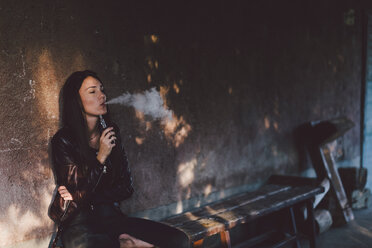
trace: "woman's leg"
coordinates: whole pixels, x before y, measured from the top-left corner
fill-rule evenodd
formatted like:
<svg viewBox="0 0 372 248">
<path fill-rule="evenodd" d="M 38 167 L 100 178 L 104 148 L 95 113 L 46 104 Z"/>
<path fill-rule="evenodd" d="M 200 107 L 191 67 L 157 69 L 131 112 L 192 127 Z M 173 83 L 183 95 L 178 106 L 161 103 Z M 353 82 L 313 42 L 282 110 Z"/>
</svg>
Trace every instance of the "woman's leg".
<svg viewBox="0 0 372 248">
<path fill-rule="evenodd" d="M 108 235 L 95 233 L 84 225 L 77 225 L 64 230 L 62 237 L 62 241 L 64 248 L 96 248 L 119 247 L 119 242 L 113 242 Z"/>
<path fill-rule="evenodd" d="M 62 233 L 61 237 L 64 248 L 106 248 L 110 247 L 115 248 L 119 248 L 119 242 L 117 239 L 113 239 L 108 235 L 99 231 L 94 225 L 91 221 L 92 217 L 89 212 L 82 211 L 74 218 L 68 226 L 66 226 Z"/>
<path fill-rule="evenodd" d="M 173 247 L 182 248 L 190 248 L 188 237 L 182 232 L 176 229 L 162 223 L 157 222 L 140 218 L 128 217 L 125 221 L 124 227 L 121 231 L 134 237 L 138 239 L 143 240 L 161 248 L 175 248 Z"/>
<path fill-rule="evenodd" d="M 121 211 L 113 205 L 100 205 L 95 207 L 94 214 L 96 223 L 95 226 L 99 227 L 100 233 L 106 233 L 113 240 L 117 240 L 119 243 L 119 236 L 122 234 L 128 234 L 133 237 L 161 248 L 189 248 L 189 238 L 182 232 L 165 224 L 154 221 L 138 218 L 128 217 L 121 213 Z M 100 215 L 100 218 L 96 217 Z"/>
</svg>

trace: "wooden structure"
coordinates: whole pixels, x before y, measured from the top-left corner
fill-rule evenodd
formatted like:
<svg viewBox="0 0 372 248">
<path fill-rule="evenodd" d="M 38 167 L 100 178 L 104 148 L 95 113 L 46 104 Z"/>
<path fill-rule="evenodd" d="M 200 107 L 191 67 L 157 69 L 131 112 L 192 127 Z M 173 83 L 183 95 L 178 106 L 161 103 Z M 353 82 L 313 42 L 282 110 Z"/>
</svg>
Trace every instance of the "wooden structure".
<svg viewBox="0 0 372 248">
<path fill-rule="evenodd" d="M 277 213 L 281 215 L 286 213 L 288 217 L 285 220 L 289 227 L 282 239 L 273 244 L 268 247 L 283 247 L 291 243 L 296 247 L 300 247 L 295 215 L 294 213 L 296 209 L 307 208 L 308 213 L 307 224 L 310 228 L 310 232 L 308 236 L 310 243 L 310 247 L 315 248 L 315 226 L 314 219 L 313 200 L 316 195 L 323 192 L 323 188 L 319 186 L 307 185 L 282 185 L 271 183 L 269 179 L 269 183 L 263 186 L 256 191 L 243 193 L 224 200 L 209 204 L 195 210 L 171 217 L 162 221 L 164 223 L 180 230 L 188 236 L 191 247 L 202 247 L 205 238 L 216 234 L 220 234 L 221 242 L 225 247 L 231 247 L 230 234 L 230 230 L 238 225 L 251 222 L 264 217 Z M 270 237 L 270 231 L 244 241 L 244 244 L 236 245 L 233 247 L 262 247 L 261 242 L 267 242 Z M 275 230 L 279 232 L 284 230 Z M 273 217 L 272 221 L 276 220 Z"/>
<path fill-rule="evenodd" d="M 316 174 L 319 179 L 328 178 L 331 183 L 331 191 L 336 201 L 340 214 L 334 214 L 337 215 L 343 216 L 337 221 L 339 224 L 346 223 L 354 219 L 354 216 L 350 204 L 348 200 L 336 166 L 335 160 L 332 154 L 332 142 L 343 135 L 354 126 L 353 122 L 347 118 L 340 118 L 331 120 L 311 122 L 307 130 L 307 134 L 309 138 L 308 149 Z"/>
</svg>

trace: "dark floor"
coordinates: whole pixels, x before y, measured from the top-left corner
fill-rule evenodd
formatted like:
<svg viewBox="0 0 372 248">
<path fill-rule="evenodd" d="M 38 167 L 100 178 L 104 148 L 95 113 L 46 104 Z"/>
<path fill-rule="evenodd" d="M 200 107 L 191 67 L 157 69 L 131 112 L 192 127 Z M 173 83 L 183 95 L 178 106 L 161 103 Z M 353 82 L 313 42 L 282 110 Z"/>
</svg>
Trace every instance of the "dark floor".
<svg viewBox="0 0 372 248">
<path fill-rule="evenodd" d="M 369 208 L 361 210 L 354 210 L 355 220 L 347 224 L 340 227 L 334 227 L 323 233 L 318 236 L 316 246 L 318 248 L 372 248 L 372 204 L 369 204 Z M 307 242 L 302 242 L 302 248 L 307 248 L 309 247 Z"/>
</svg>

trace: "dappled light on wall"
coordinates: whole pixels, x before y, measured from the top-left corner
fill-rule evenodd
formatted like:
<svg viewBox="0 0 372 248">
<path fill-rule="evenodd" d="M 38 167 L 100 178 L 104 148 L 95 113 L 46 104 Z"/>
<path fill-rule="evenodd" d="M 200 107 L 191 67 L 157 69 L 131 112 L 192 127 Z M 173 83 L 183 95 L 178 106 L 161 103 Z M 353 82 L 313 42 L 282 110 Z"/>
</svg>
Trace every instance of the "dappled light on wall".
<svg viewBox="0 0 372 248">
<path fill-rule="evenodd" d="M 136 137 L 135 140 L 137 144 L 138 145 L 142 145 L 145 139 L 140 137 Z"/>
<path fill-rule="evenodd" d="M 155 44 L 159 42 L 159 36 L 153 34 L 150 36 L 152 43 L 154 43 Z"/>
<path fill-rule="evenodd" d="M 181 186 L 184 188 L 186 188 L 193 182 L 194 178 L 194 170 L 197 164 L 197 162 L 196 158 L 184 163 L 182 163 L 178 166 L 177 177 L 180 186 Z"/>
<path fill-rule="evenodd" d="M 6 209 L 2 210 L 4 214 L 0 220 L 0 245 L 9 245 L 17 241 L 22 241 L 28 239 L 30 235 L 34 235 L 36 231 L 52 225 L 51 221 L 46 215 L 47 210 L 52 196 L 53 188 L 45 188 L 41 190 L 41 194 L 39 194 L 43 197 L 39 200 L 40 205 L 41 213 L 35 213 L 29 210 L 25 210 L 16 203 L 12 204 Z"/>
<path fill-rule="evenodd" d="M 146 58 L 147 66 L 148 64 L 149 69 L 158 69 L 159 67 L 159 62 L 151 57 L 150 56 Z"/>
<path fill-rule="evenodd" d="M 175 147 L 179 147 L 186 139 L 192 129 L 190 125 L 186 122 L 182 116 L 180 117 L 176 116 L 173 111 L 169 109 L 167 102 L 167 94 L 170 88 L 161 85 L 159 92 L 155 87 L 140 93 L 135 93 L 131 94 L 127 92 L 119 96 L 108 101 L 107 104 L 119 104 L 125 106 L 130 106 L 134 108 L 135 112 L 135 116 L 139 123 L 141 128 L 140 132 L 140 136 L 136 138 L 136 143 L 140 146 L 145 140 L 146 132 L 152 129 L 156 122 L 153 121 L 160 120 L 159 125 L 163 132 L 167 140 L 171 142 Z"/>
<path fill-rule="evenodd" d="M 172 110 L 172 118 L 168 118 L 164 119 L 163 126 L 164 133 L 167 139 L 171 141 L 175 147 L 179 147 L 185 140 L 188 136 L 190 131 L 191 131 L 191 126 L 186 122 L 182 116 L 181 117 L 177 117 Z M 160 89 L 160 94 L 162 98 L 164 101 L 164 108 L 168 110 L 168 105 L 166 100 L 166 96 L 170 88 L 161 86 Z"/>
<path fill-rule="evenodd" d="M 155 73 L 159 68 L 159 64 L 158 60 L 155 59 L 150 56 L 149 56 L 145 58 L 145 61 L 147 65 L 147 68 L 145 68 L 145 72 L 147 76 L 146 77 L 147 82 L 150 84 L 153 80 L 153 76 Z"/>
<path fill-rule="evenodd" d="M 183 205 L 182 200 L 180 200 L 177 202 L 176 211 L 177 215 L 178 213 L 182 213 L 183 211 Z"/>
<path fill-rule="evenodd" d="M 174 92 L 178 94 L 179 94 L 180 90 L 180 89 L 176 83 L 174 83 L 173 86 Z"/>
<path fill-rule="evenodd" d="M 279 126 L 277 122 L 275 121 L 273 124 L 274 129 L 277 131 L 279 131 Z"/>
<path fill-rule="evenodd" d="M 135 111 L 135 116 L 140 122 L 144 122 L 145 121 L 145 117 L 143 112 L 136 110 Z"/>
<path fill-rule="evenodd" d="M 59 118 L 59 108 L 58 104 L 59 94 L 59 87 L 54 62 L 50 53 L 47 49 L 43 49 L 37 60 L 36 69 L 33 73 L 33 77 L 30 81 L 30 86 L 32 94 L 36 101 L 37 111 L 38 118 L 34 118 L 33 125 L 38 127 L 44 131 L 38 134 L 40 141 L 44 141 L 47 145 L 50 138 L 56 131 L 58 126 L 54 124 L 57 123 Z"/>
<path fill-rule="evenodd" d="M 269 129 L 270 127 L 270 121 L 268 117 L 266 116 L 264 119 L 264 123 L 265 129 Z"/>
<path fill-rule="evenodd" d="M 164 132 L 167 138 L 168 139 L 172 141 L 175 147 L 179 147 L 184 141 L 187 137 L 190 131 L 191 131 L 191 127 L 190 125 L 186 123 L 182 116 L 178 118 L 172 111 L 172 119 L 167 119 L 166 122 L 164 126 Z M 160 93 L 162 97 L 164 100 L 164 104 L 167 105 L 166 99 L 166 95 L 167 95 L 169 89 L 166 87 L 160 87 Z"/>
<path fill-rule="evenodd" d="M 213 185 L 209 184 L 205 186 L 204 191 L 205 192 L 203 192 L 205 196 L 208 196 L 212 191 L 212 186 Z"/>
<path fill-rule="evenodd" d="M 41 94 L 36 97 L 38 103 L 39 109 L 41 113 L 46 113 L 48 119 L 58 119 L 58 112 L 59 114 L 58 106 L 59 88 L 57 83 L 58 81 L 56 74 L 56 70 L 52 59 L 50 54 L 48 50 L 44 49 L 39 57 L 38 61 L 35 85 L 36 89 L 36 94 Z"/>
<path fill-rule="evenodd" d="M 34 229 L 43 226 L 44 224 L 41 219 L 37 217 L 34 213 L 28 211 L 25 213 L 21 213 L 20 209 L 18 208 L 16 204 L 12 204 L 7 210 L 6 219 L 0 222 L 0 238 L 2 241 L 11 240 L 18 240 L 20 235 L 28 233 Z M 5 245 L 7 243 L 2 243 Z"/>
<path fill-rule="evenodd" d="M 160 39 L 159 35 L 155 34 L 148 34 L 144 35 L 144 43 L 147 45 L 154 44 L 158 44 L 160 40 Z"/>
<path fill-rule="evenodd" d="M 188 136 L 189 132 L 191 131 L 191 127 L 190 125 L 186 123 L 182 116 L 180 118 L 173 116 L 173 120 L 167 121 L 164 127 L 164 131 L 167 138 L 172 141 L 175 147 L 179 147 L 185 140 Z"/>
<path fill-rule="evenodd" d="M 279 129 L 279 125 L 277 121 L 270 121 L 270 120 L 268 116 L 265 116 L 264 119 L 264 126 L 266 130 L 270 129 L 271 125 L 273 127 L 275 131 L 279 132 L 280 131 Z"/>
</svg>

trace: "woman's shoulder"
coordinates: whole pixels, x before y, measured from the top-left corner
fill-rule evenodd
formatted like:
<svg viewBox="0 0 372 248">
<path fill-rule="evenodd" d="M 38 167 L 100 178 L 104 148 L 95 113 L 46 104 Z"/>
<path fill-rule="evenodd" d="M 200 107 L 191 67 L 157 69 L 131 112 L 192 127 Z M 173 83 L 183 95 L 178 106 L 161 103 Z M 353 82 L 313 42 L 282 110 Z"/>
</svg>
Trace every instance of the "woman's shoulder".
<svg viewBox="0 0 372 248">
<path fill-rule="evenodd" d="M 68 127 L 62 127 L 62 128 L 58 130 L 55 134 L 52 139 L 52 144 L 62 143 L 65 144 L 70 144 L 74 143 L 73 133 L 71 129 Z"/>
</svg>

